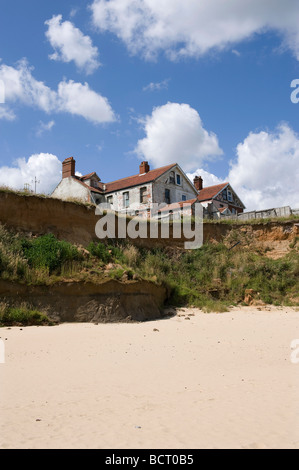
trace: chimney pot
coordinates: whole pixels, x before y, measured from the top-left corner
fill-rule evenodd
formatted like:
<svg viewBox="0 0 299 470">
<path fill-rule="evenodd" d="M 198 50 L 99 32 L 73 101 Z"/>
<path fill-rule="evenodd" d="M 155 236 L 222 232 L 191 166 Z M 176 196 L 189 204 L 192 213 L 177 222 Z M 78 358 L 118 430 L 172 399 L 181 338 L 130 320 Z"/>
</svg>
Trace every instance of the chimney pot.
<svg viewBox="0 0 299 470">
<path fill-rule="evenodd" d="M 72 157 L 65 159 L 62 164 L 62 178 L 67 178 L 71 176 L 75 176 L 75 163 L 76 163 L 73 157 Z"/>
<path fill-rule="evenodd" d="M 141 162 L 139 169 L 139 173 L 140 175 L 146 173 L 148 173 L 150 171 L 150 167 L 147 161 L 142 161 L 144 162 Z"/>
<path fill-rule="evenodd" d="M 202 190 L 203 186 L 203 180 L 201 176 L 195 176 L 194 181 L 193 183 L 197 191 L 198 191 Z"/>
</svg>

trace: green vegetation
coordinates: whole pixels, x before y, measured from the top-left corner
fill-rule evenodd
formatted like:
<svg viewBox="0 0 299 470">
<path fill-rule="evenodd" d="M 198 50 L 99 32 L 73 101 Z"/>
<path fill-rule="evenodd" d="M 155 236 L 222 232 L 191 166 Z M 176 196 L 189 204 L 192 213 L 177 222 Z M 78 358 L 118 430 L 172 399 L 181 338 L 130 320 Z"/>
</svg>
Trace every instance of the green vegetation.
<svg viewBox="0 0 299 470">
<path fill-rule="evenodd" d="M 267 303 L 278 305 L 299 305 L 299 248 L 297 239 L 290 243 L 290 250 L 288 254 L 276 260 L 266 256 L 264 251 L 255 246 L 249 235 L 239 230 L 231 230 L 222 243 L 209 243 L 196 250 L 187 251 L 176 249 L 151 249 L 139 248 L 124 241 L 122 243 L 113 241 L 90 243 L 86 250 L 64 241 L 57 240 L 54 235 L 49 234 L 34 238 L 13 233 L 0 226 L 0 278 L 30 284 L 49 284 L 66 279 L 101 282 L 108 277 L 118 280 L 144 279 L 165 285 L 169 293 L 169 303 L 173 305 L 194 305 L 209 311 L 222 311 L 233 305 L 243 302 L 246 289 L 252 289 L 259 293 L 258 298 Z"/>
<path fill-rule="evenodd" d="M 253 218 L 248 220 L 239 218 L 228 218 L 224 217 L 220 219 L 204 219 L 203 221 L 204 223 L 228 225 L 265 225 L 271 223 L 281 223 L 291 221 L 299 220 L 299 215 L 291 215 L 287 217 L 282 217 L 260 218 Z"/>
<path fill-rule="evenodd" d="M 36 310 L 30 309 L 27 305 L 22 305 L 18 307 L 10 307 L 4 303 L 0 303 L 0 326 L 20 326 L 18 325 L 27 326 L 52 325 L 54 323 L 50 321 L 47 316 Z"/>
<path fill-rule="evenodd" d="M 140 274 L 144 277 L 152 276 L 159 281 L 164 283 L 171 287 L 171 295 L 170 302 L 176 305 L 190 304 L 210 310 L 215 310 L 217 303 L 217 310 L 225 309 L 228 305 L 239 303 L 243 301 L 246 289 L 253 289 L 259 293 L 259 298 L 266 303 L 283 304 L 298 304 L 299 280 L 299 257 L 298 252 L 291 252 L 283 258 L 275 260 L 242 248 L 231 250 L 223 244 L 208 244 L 197 250 L 170 257 L 165 251 L 158 250 L 154 253 L 148 253 L 140 264 Z"/>
</svg>

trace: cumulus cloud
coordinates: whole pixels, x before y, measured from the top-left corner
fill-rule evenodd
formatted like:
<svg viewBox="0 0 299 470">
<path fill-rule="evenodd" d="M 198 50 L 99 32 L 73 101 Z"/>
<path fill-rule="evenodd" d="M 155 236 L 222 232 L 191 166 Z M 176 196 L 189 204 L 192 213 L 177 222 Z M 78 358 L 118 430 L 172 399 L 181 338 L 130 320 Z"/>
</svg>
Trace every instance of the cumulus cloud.
<svg viewBox="0 0 299 470">
<path fill-rule="evenodd" d="M 52 192 L 61 179 L 61 169 L 62 165 L 57 156 L 47 153 L 33 154 L 26 160 L 25 158 L 21 158 L 16 161 L 14 166 L 9 167 L 5 166 L 0 168 L 0 185 L 7 186 L 16 189 L 23 189 L 25 184 L 29 184 L 34 191 L 34 181 L 35 176 L 39 182 L 37 186 L 37 192 L 47 194 Z"/>
<path fill-rule="evenodd" d="M 299 32 L 298 28 L 299 12 L 299 4 L 297 0 L 244 0 L 240 1 L 206 0 L 199 1 L 189 0 L 140 0 L 93 0 L 91 7 L 93 23 L 101 31 L 109 31 L 117 35 L 126 45 L 131 53 L 141 53 L 147 58 L 153 58 L 160 51 L 164 50 L 170 57 L 175 58 L 182 56 L 200 56 L 212 49 L 222 49 L 238 43 L 251 37 L 255 34 L 267 31 L 277 31 L 281 36 L 284 44 L 291 49 L 299 61 Z"/>
<path fill-rule="evenodd" d="M 201 176 L 203 180 L 203 183 L 204 187 L 212 186 L 215 185 L 220 184 L 226 181 L 207 171 L 202 168 L 198 168 L 198 169 L 190 173 L 187 173 L 188 178 L 193 182 L 195 176 Z"/>
<path fill-rule="evenodd" d="M 204 187 L 226 182 L 230 183 L 245 205 L 247 210 L 269 209 L 274 207 L 289 206 L 293 208 L 299 208 L 299 136 L 286 124 L 281 124 L 274 132 L 264 131 L 257 133 L 252 132 L 236 147 L 236 160 L 230 162 L 230 168 L 228 174 L 225 178 L 220 178 L 200 168 L 187 174 L 192 182 L 195 175 L 202 175 Z"/>
<path fill-rule="evenodd" d="M 238 144 L 237 149 L 237 158 L 235 162 L 231 162 L 231 167 L 228 175 L 228 179 L 243 201 L 248 210 L 253 209 L 262 209 L 289 205 L 294 208 L 299 206 L 299 136 L 286 124 L 282 124 L 273 132 L 268 132 L 250 133 L 243 142 Z"/>
<path fill-rule="evenodd" d="M 52 19 L 46 21 L 45 23 L 49 28 L 46 32 L 46 36 L 55 52 L 48 57 L 53 60 L 65 62 L 69 62 L 74 61 L 78 68 L 88 74 L 92 73 L 101 65 L 98 59 L 99 55 L 97 47 L 93 46 L 91 38 L 85 35 L 69 21 L 62 21 L 62 15 L 57 15 L 52 17 Z"/>
<path fill-rule="evenodd" d="M 107 99 L 90 89 L 87 83 L 83 84 L 75 82 L 71 80 L 67 82 L 65 81 L 59 83 L 58 90 L 58 95 L 60 102 L 60 109 L 75 115 L 81 115 L 86 119 L 94 123 L 105 122 L 111 122 L 115 120 L 115 116 Z"/>
<path fill-rule="evenodd" d="M 204 129 L 201 119 L 197 111 L 186 104 L 173 103 L 169 102 L 165 105 L 154 108 L 152 114 L 144 118 L 141 122 L 145 131 L 146 137 L 138 141 L 135 151 L 142 159 L 149 160 L 156 166 L 162 166 L 173 162 L 177 162 L 187 171 L 195 168 L 205 159 L 210 159 L 223 153 L 218 144 L 218 140 L 216 135 Z"/>
<path fill-rule="evenodd" d="M 0 78 L 3 82 L 5 87 L 5 99 L 7 104 L 17 102 L 28 106 L 37 108 L 47 113 L 65 112 L 82 117 L 96 124 L 115 121 L 116 117 L 107 99 L 91 89 L 87 83 L 83 84 L 72 81 L 67 82 L 63 81 L 58 84 L 58 91 L 52 90 L 42 82 L 35 79 L 32 74 L 33 69 L 24 58 L 14 67 L 5 65 L 5 64 L 0 65 Z"/>
</svg>

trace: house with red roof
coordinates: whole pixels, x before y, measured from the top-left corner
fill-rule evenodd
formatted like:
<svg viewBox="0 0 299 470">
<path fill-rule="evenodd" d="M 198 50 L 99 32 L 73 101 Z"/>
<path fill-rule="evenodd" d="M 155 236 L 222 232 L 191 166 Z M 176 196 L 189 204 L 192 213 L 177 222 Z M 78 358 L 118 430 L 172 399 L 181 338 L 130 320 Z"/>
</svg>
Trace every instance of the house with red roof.
<svg viewBox="0 0 299 470">
<path fill-rule="evenodd" d="M 203 181 L 200 176 L 196 176 L 193 181 L 194 185 L 198 192 L 197 200 L 204 206 L 204 213 L 206 217 L 215 218 L 226 215 L 243 213 L 245 206 L 228 181 L 220 184 L 207 187 L 203 187 Z"/>
<path fill-rule="evenodd" d="M 131 215 L 137 215 L 148 217 L 152 215 L 151 210 L 157 204 L 163 206 L 181 201 L 184 202 L 197 197 L 197 191 L 193 184 L 178 164 L 174 163 L 166 166 L 151 170 L 149 164 L 145 161 L 140 164 L 138 173 L 118 180 L 106 183 L 102 183 L 99 177 L 95 172 L 82 176 L 77 175 L 75 169 L 75 161 L 73 156 L 64 160 L 62 164 L 62 179 L 51 195 L 51 196 L 66 200 L 71 199 L 79 199 L 85 202 L 89 202 L 97 204 L 107 202 L 114 211 L 121 212 L 126 212 Z"/>
<path fill-rule="evenodd" d="M 107 183 L 103 183 L 98 175 L 94 172 L 81 176 L 76 173 L 74 157 L 69 157 L 62 162 L 62 179 L 51 195 L 65 200 L 76 199 L 95 204 L 108 203 L 111 209 L 120 213 L 125 212 L 131 215 L 138 215 L 144 217 L 150 217 L 157 214 L 157 205 L 159 205 L 159 214 L 163 217 L 167 212 L 171 214 L 183 214 L 193 215 L 195 204 L 200 203 L 204 206 L 204 216 L 213 218 L 243 212 L 245 206 L 229 183 L 224 183 L 204 188 L 201 176 L 195 176 L 193 184 L 177 163 L 172 164 L 151 170 L 148 162 L 144 161 L 139 165 L 139 173 Z"/>
</svg>

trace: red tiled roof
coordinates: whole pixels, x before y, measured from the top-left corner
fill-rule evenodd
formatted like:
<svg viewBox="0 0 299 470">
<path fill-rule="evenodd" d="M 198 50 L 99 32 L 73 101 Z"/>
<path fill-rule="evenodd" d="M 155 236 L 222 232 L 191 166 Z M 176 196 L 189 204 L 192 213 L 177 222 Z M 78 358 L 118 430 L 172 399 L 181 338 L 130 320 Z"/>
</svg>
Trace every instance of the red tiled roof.
<svg viewBox="0 0 299 470">
<path fill-rule="evenodd" d="M 194 199 L 190 199 L 190 200 L 175 202 L 177 203 L 168 204 L 162 208 L 157 211 L 160 212 L 161 212 L 174 210 L 180 208 L 182 208 L 186 206 L 190 206 L 194 204 L 197 200 L 196 198 Z"/>
<path fill-rule="evenodd" d="M 75 176 L 74 178 L 82 185 L 90 190 L 90 191 L 95 192 L 102 194 L 103 192 L 103 191 L 100 187 L 99 189 L 92 187 L 88 185 L 82 181 L 81 181 L 80 177 Z"/>
<path fill-rule="evenodd" d="M 112 192 L 120 190 L 134 186 L 140 185 L 154 181 L 156 179 L 164 173 L 175 166 L 177 164 L 172 164 L 170 165 L 151 170 L 145 174 L 139 175 L 135 175 L 114 181 L 106 184 L 106 193 Z"/>
<path fill-rule="evenodd" d="M 93 176 L 96 176 L 99 180 L 100 182 L 100 179 L 96 173 L 97 172 L 92 172 L 92 173 L 85 175 L 81 177 L 80 176 L 81 180 L 89 179 Z"/>
<path fill-rule="evenodd" d="M 213 198 L 223 189 L 228 185 L 228 181 L 224 183 L 207 187 L 200 190 L 197 199 L 200 201 L 204 201 L 209 200 Z"/>
</svg>

